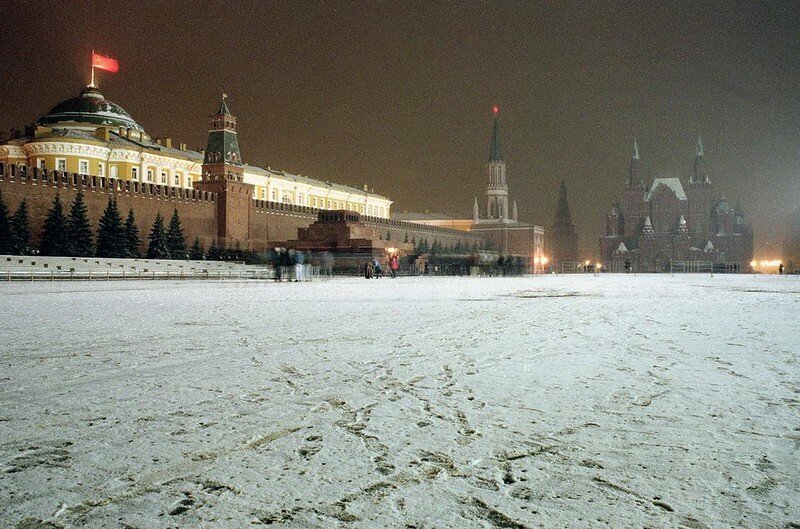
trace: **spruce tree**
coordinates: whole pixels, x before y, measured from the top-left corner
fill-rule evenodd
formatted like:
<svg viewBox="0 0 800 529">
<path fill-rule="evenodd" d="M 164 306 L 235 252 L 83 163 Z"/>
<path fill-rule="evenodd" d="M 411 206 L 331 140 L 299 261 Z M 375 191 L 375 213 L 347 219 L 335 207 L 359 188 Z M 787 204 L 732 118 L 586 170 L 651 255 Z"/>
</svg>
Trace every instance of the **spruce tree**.
<svg viewBox="0 0 800 529">
<path fill-rule="evenodd" d="M 207 260 L 220 260 L 221 255 L 219 247 L 217 245 L 216 240 L 213 240 L 207 254 Z"/>
<path fill-rule="evenodd" d="M 67 235 L 68 223 L 68 219 L 63 210 L 62 204 L 60 200 L 60 195 L 57 193 L 45 220 L 41 237 L 40 254 L 47 256 L 63 256 L 68 255 Z"/>
<path fill-rule="evenodd" d="M 82 189 L 76 196 L 71 206 L 67 232 L 67 238 L 68 254 L 71 256 L 83 257 L 93 255 L 92 232 L 93 231 L 88 217 L 87 208 Z"/>
<path fill-rule="evenodd" d="M 149 239 L 147 254 L 147 259 L 170 259 L 169 249 L 167 245 L 166 234 L 164 226 L 163 218 L 159 212 L 156 217 L 148 239 Z"/>
<path fill-rule="evenodd" d="M 116 258 L 122 258 L 127 256 L 127 247 L 124 235 L 124 230 L 122 220 L 118 208 L 116 198 L 110 197 L 106 208 L 98 223 L 98 232 L 96 250 L 97 257 Z"/>
<path fill-rule="evenodd" d="M 174 259 L 186 259 L 187 250 L 187 246 L 180 222 L 177 209 L 177 207 L 174 211 L 170 221 L 166 236 L 167 244 L 171 258 Z"/>
<path fill-rule="evenodd" d="M 203 260 L 203 249 L 198 237 L 196 237 L 191 247 L 189 254 L 189 259 L 194 260 Z"/>
<path fill-rule="evenodd" d="M 8 209 L 2 198 L 2 194 L 0 194 L 0 254 L 10 254 L 12 247 L 12 236 L 10 218 Z"/>
<path fill-rule="evenodd" d="M 130 209 L 124 227 L 124 235 L 126 256 L 130 258 L 137 258 L 141 257 L 141 240 L 138 228 L 136 225 L 133 209 Z"/>
<path fill-rule="evenodd" d="M 19 255 L 26 255 L 30 253 L 29 243 L 31 234 L 27 205 L 27 201 L 23 199 L 11 219 L 12 249 L 13 253 Z"/>
</svg>

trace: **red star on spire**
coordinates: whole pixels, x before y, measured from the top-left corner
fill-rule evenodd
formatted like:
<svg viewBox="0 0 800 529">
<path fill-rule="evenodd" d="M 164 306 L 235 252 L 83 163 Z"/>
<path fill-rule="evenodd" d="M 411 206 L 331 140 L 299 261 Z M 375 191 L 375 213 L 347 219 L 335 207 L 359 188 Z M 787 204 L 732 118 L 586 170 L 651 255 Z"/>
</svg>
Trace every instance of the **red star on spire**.
<svg viewBox="0 0 800 529">
<path fill-rule="evenodd" d="M 499 112 L 499 106 L 495 104 L 492 110 L 494 115 L 496 116 Z"/>
</svg>

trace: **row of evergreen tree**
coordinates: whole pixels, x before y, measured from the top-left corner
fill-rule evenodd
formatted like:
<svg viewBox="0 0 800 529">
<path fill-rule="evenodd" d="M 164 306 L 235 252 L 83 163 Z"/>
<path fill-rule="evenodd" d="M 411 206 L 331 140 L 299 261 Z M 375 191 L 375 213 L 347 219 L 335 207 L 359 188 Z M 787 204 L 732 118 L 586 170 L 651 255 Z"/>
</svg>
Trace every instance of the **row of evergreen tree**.
<svg viewBox="0 0 800 529">
<path fill-rule="evenodd" d="M 133 210 L 129 210 L 126 220 L 123 222 L 115 197 L 111 196 L 98 224 L 96 242 L 82 190 L 75 197 L 70 207 L 70 212 L 66 214 L 58 193 L 44 221 L 39 251 L 40 255 L 86 257 L 93 256 L 114 258 L 185 259 L 203 259 L 203 251 L 198 238 L 188 250 L 177 209 L 175 209 L 166 228 L 161 213 L 157 214 L 148 237 L 147 251 L 143 257 L 141 250 L 142 243 Z M 33 253 L 30 245 L 31 233 L 27 203 L 24 199 L 12 216 L 0 195 L 0 254 L 27 255 Z"/>
</svg>

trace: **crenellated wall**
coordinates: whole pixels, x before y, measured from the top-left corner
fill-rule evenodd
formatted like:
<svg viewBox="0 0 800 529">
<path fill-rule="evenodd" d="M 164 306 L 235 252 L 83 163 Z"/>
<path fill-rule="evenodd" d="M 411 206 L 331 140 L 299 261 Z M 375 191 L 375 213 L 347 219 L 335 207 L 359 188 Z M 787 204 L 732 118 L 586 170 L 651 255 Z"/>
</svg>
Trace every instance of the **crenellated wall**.
<svg viewBox="0 0 800 529">
<path fill-rule="evenodd" d="M 0 164 L 0 193 L 12 214 L 23 200 L 27 200 L 31 223 L 32 245 L 37 248 L 44 221 L 56 194 L 60 195 L 66 214 L 79 189 L 83 190 L 90 220 L 95 229 L 111 195 L 115 196 L 123 219 L 133 209 L 142 240 L 145 244 L 156 214 L 161 213 L 166 222 L 177 208 L 188 244 L 198 237 L 206 250 L 215 241 L 221 243 L 220 233 L 226 232 L 220 223 L 229 222 L 234 216 L 230 211 L 225 219 L 220 216 L 217 202 L 220 195 L 211 191 L 135 182 L 111 178 L 43 170 L 19 165 Z M 239 213 L 242 206 L 237 206 L 235 218 L 238 224 L 246 223 L 246 240 L 228 238 L 228 245 L 237 243 L 244 249 L 263 250 L 286 241 L 296 239 L 298 229 L 309 227 L 317 218 L 320 209 L 292 204 L 251 199 L 249 211 Z M 442 246 L 454 246 L 460 243 L 462 248 L 483 247 L 485 238 L 474 233 L 446 228 L 368 216 L 360 216 L 375 240 L 388 238 L 398 242 L 427 240 L 430 246 L 436 241 Z"/>
<path fill-rule="evenodd" d="M 50 171 L 22 166 L 0 164 L 0 192 L 12 215 L 23 200 L 27 200 L 33 246 L 38 247 L 44 220 L 53 203 L 55 196 L 59 194 L 66 214 L 79 190 L 83 190 L 89 218 L 95 230 L 111 195 L 116 197 L 123 220 L 127 217 L 129 209 L 133 209 L 140 235 L 145 244 L 156 214 L 161 213 L 167 224 L 173 212 L 177 209 L 189 245 L 197 236 L 207 249 L 216 234 L 215 204 L 216 196 L 212 193 L 189 189 L 100 177 Z"/>
</svg>

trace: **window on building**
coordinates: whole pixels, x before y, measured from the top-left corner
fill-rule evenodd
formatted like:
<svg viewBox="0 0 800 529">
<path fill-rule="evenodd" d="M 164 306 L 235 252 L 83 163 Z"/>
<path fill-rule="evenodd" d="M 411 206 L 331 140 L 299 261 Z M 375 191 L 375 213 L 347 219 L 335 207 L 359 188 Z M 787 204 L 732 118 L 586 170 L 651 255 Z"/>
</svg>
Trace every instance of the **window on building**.
<svg viewBox="0 0 800 529">
<path fill-rule="evenodd" d="M 105 164 L 103 163 L 99 163 L 98 166 L 98 176 L 103 177 L 105 176 Z"/>
<path fill-rule="evenodd" d="M 173 185 L 176 186 L 181 186 L 181 174 L 179 173 L 175 173 L 173 181 Z"/>
<path fill-rule="evenodd" d="M 40 158 L 37 158 L 36 163 L 36 167 L 39 169 L 45 169 L 45 163 L 44 159 Z"/>
<path fill-rule="evenodd" d="M 79 160 L 78 168 L 78 172 L 85 175 L 89 173 L 89 164 L 88 160 Z"/>
<path fill-rule="evenodd" d="M 64 158 L 57 158 L 56 161 L 56 170 L 61 172 L 65 172 L 66 170 L 66 159 Z"/>
<path fill-rule="evenodd" d="M 331 200 L 327 200 L 327 208 L 330 209 L 331 209 Z"/>
<path fill-rule="evenodd" d="M 148 169 L 147 172 L 147 180 L 148 182 L 152 182 L 154 179 L 154 172 L 152 169 Z"/>
<path fill-rule="evenodd" d="M 160 183 L 163 184 L 167 184 L 168 180 L 168 175 L 166 171 L 161 171 L 160 176 Z"/>
<path fill-rule="evenodd" d="M 116 165 L 111 165 L 109 168 L 110 177 L 113 178 L 118 178 L 118 166 Z"/>
<path fill-rule="evenodd" d="M 261 193 L 261 198 L 262 200 L 266 200 L 266 197 L 267 193 L 266 188 L 262 188 Z"/>
<path fill-rule="evenodd" d="M 137 167 L 132 167 L 131 170 L 131 179 L 135 181 L 139 180 L 139 168 Z"/>
<path fill-rule="evenodd" d="M 274 203 L 277 199 L 277 194 L 276 190 L 272 190 L 271 197 L 271 199 Z"/>
</svg>

